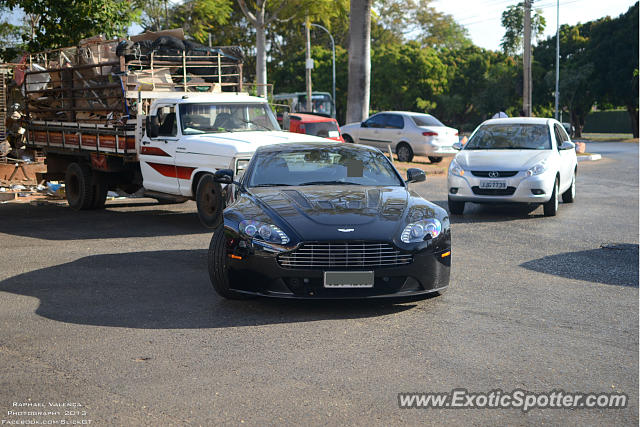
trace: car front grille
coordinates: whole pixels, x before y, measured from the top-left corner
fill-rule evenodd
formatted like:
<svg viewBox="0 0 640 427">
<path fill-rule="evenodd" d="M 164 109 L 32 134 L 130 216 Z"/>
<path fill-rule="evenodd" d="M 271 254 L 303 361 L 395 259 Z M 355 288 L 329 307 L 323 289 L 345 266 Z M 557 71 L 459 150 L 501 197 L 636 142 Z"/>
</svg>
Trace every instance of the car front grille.
<svg viewBox="0 0 640 427">
<path fill-rule="evenodd" d="M 472 190 L 475 195 L 494 196 L 509 196 L 514 194 L 516 187 L 508 187 L 505 189 L 490 189 L 480 188 L 477 186 L 472 186 Z"/>
<path fill-rule="evenodd" d="M 515 176 L 518 172 L 519 171 L 471 171 L 472 174 L 477 177 L 494 178 L 498 178 L 511 177 Z"/>
<path fill-rule="evenodd" d="M 410 264 L 413 260 L 412 254 L 401 253 L 398 249 L 387 243 L 359 242 L 322 242 L 318 243 L 306 243 L 291 252 L 280 254 L 277 260 L 282 267 L 311 269 L 316 268 L 358 268 L 389 267 Z"/>
</svg>

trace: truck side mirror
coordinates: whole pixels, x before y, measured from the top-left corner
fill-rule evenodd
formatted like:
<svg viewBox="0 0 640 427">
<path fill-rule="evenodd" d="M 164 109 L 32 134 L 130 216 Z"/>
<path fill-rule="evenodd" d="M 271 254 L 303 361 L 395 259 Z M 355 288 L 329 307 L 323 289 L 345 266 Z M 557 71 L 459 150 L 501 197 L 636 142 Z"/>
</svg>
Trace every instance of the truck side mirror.
<svg viewBox="0 0 640 427">
<path fill-rule="evenodd" d="M 154 116 L 147 116 L 146 119 L 146 128 L 147 136 L 150 138 L 154 138 L 158 137 L 159 131 L 159 125 L 157 116 L 153 115 Z"/>
<path fill-rule="evenodd" d="M 233 182 L 233 171 L 230 169 L 219 169 L 221 170 L 217 170 L 214 174 L 214 181 L 218 183 L 225 184 L 232 184 Z"/>
</svg>

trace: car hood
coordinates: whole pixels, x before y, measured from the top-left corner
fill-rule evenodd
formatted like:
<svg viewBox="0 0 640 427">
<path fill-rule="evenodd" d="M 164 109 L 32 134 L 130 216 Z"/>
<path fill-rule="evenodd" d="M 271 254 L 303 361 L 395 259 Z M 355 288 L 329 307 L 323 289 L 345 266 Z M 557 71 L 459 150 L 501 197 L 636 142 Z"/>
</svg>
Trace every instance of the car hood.
<svg viewBox="0 0 640 427">
<path fill-rule="evenodd" d="M 284 221 L 302 240 L 341 240 L 345 239 L 386 240 L 395 235 L 398 228 L 405 222 L 401 220 L 406 214 L 410 199 L 408 191 L 403 187 L 334 186 L 311 186 L 283 188 L 252 188 L 251 192 L 265 212 Z"/>
<path fill-rule="evenodd" d="M 472 170 L 525 170 L 546 158 L 549 154 L 549 150 L 464 150 L 456 155 L 455 159 L 463 169 Z"/>
</svg>

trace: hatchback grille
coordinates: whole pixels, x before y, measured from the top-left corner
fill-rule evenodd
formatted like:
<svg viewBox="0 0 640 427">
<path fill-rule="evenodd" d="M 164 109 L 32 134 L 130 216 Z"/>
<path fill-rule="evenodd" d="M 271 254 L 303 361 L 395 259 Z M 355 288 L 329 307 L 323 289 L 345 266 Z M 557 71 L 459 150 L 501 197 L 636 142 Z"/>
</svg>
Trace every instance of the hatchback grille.
<svg viewBox="0 0 640 427">
<path fill-rule="evenodd" d="M 384 267 L 410 264 L 413 260 L 412 255 L 402 253 L 391 245 L 387 243 L 355 242 L 324 242 L 320 243 L 308 243 L 291 252 L 281 254 L 277 257 L 279 264 L 284 267 L 295 268 L 346 268 L 369 267 Z"/>
<path fill-rule="evenodd" d="M 477 177 L 488 177 L 492 178 L 507 177 L 511 177 L 515 176 L 518 172 L 519 171 L 471 171 L 472 174 Z"/>
<path fill-rule="evenodd" d="M 494 196 L 508 196 L 514 194 L 516 187 L 508 187 L 505 189 L 491 189 L 479 188 L 477 185 L 472 188 L 473 193 L 477 195 Z"/>
</svg>

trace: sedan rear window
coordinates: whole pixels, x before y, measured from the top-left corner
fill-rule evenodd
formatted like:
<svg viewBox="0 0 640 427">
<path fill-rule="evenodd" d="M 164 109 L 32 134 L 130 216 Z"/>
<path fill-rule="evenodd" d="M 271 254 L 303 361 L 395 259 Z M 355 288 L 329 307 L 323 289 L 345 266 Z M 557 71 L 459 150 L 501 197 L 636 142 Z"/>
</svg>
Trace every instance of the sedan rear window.
<svg viewBox="0 0 640 427">
<path fill-rule="evenodd" d="M 427 114 L 415 114 L 410 116 L 416 125 L 417 126 L 445 126 L 439 120 L 432 116 Z"/>
<path fill-rule="evenodd" d="M 484 125 L 477 129 L 473 136 L 466 145 L 464 149 L 519 149 L 540 150 L 551 149 L 551 142 L 549 129 L 547 125 L 543 124 L 519 124 L 494 124 Z"/>
</svg>

